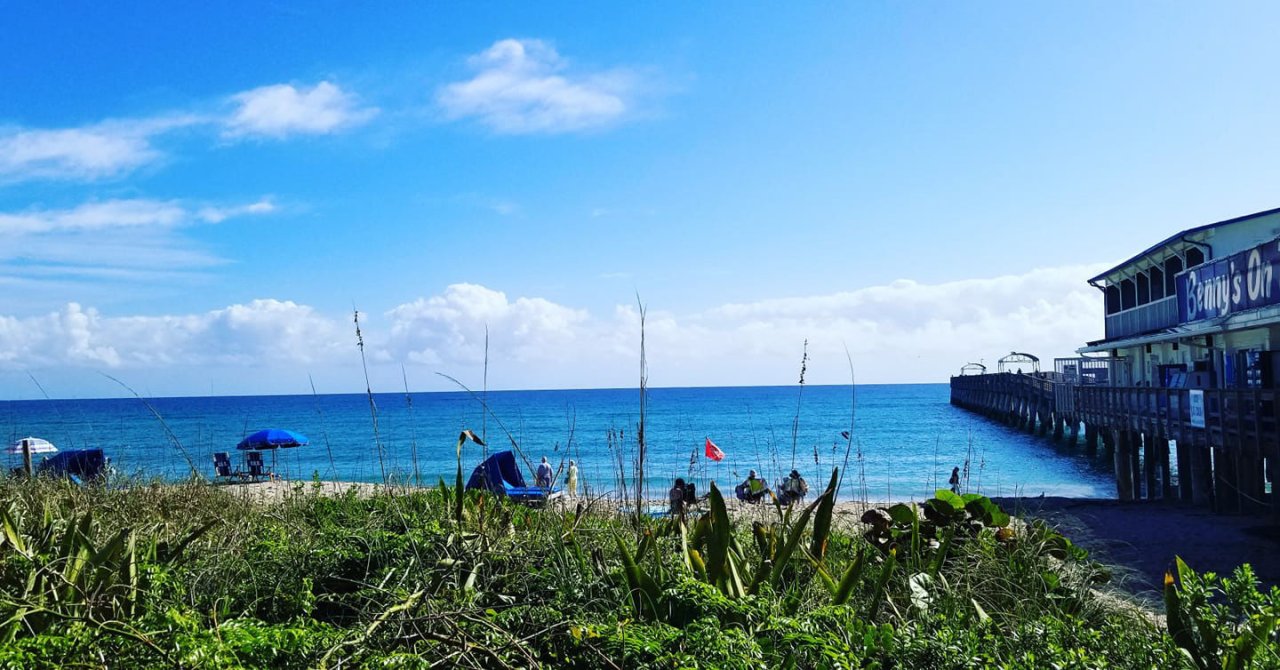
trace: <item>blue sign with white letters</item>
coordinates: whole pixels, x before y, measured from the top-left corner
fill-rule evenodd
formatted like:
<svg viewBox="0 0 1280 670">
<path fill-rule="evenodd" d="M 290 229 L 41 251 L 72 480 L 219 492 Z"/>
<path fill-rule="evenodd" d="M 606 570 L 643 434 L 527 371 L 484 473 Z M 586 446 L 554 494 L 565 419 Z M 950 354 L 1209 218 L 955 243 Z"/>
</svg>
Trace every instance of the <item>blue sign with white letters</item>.
<svg viewBox="0 0 1280 670">
<path fill-rule="evenodd" d="M 1275 270 L 1280 261 L 1280 242 L 1273 241 L 1185 271 L 1176 276 L 1179 322 L 1184 323 L 1225 316 L 1247 310 L 1280 303 L 1280 278 Z"/>
</svg>

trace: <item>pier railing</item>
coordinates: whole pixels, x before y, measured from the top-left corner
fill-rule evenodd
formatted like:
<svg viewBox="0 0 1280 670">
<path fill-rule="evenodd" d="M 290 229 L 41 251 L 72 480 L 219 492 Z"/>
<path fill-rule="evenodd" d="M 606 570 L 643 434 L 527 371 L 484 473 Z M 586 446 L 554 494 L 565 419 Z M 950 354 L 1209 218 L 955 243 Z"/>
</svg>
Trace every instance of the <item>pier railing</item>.
<svg viewBox="0 0 1280 670">
<path fill-rule="evenodd" d="M 1226 512 L 1270 513 L 1276 523 L 1280 523 L 1280 503 L 1267 482 L 1280 482 L 1280 390 L 1255 388 L 1199 389 L 1074 385 L 1061 375 L 1000 373 L 951 378 L 951 403 L 1045 436 L 1051 429 L 1054 437 L 1076 444 L 1083 428 L 1085 449 L 1092 454 L 1102 447 L 1113 459 L 1119 499 L 1177 499 Z M 1196 409 L 1202 409 L 1193 422 L 1192 392 L 1199 396 Z"/>
<path fill-rule="evenodd" d="M 1280 426 L 1277 422 L 1277 391 L 1268 389 L 1204 389 L 1204 428 L 1192 425 L 1190 389 L 1092 386 L 1074 388 L 1076 414 L 1079 420 L 1113 429 L 1126 429 L 1177 440 L 1189 440 L 1211 447 L 1232 451 L 1238 450 L 1245 455 L 1265 458 L 1280 438 Z"/>
</svg>

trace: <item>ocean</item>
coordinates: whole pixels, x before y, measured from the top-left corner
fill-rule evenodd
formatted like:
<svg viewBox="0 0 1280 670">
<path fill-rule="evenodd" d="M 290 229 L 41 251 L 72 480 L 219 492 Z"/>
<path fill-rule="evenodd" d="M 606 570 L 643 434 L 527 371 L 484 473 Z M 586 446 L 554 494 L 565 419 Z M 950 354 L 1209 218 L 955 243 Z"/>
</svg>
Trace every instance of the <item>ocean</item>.
<svg viewBox="0 0 1280 670">
<path fill-rule="evenodd" d="M 192 467 L 212 477 L 212 453 L 226 450 L 239 463 L 235 445 L 246 435 L 262 428 L 288 428 L 309 436 L 310 445 L 276 452 L 275 472 L 287 478 L 375 482 L 387 475 L 428 484 L 455 476 L 457 435 L 465 428 L 483 436 L 486 447 L 468 443 L 463 452 L 464 476 L 489 452 L 516 446 L 534 464 L 544 455 L 555 466 L 576 459 L 582 484 L 593 494 L 618 490 L 619 461 L 632 478 L 640 397 L 637 389 L 490 391 L 483 397 L 462 392 L 375 394 L 376 435 L 368 397 L 363 394 L 0 401 L 0 427 L 9 442 L 25 436 L 43 437 L 61 448 L 103 448 L 117 470 L 130 475 L 176 479 L 188 477 Z M 874 500 L 922 500 L 947 483 L 952 467 L 968 468 L 967 490 L 992 495 L 1040 495 L 1103 498 L 1115 495 L 1107 463 L 950 406 L 947 384 L 693 388 L 654 388 L 648 390 L 646 412 L 646 480 L 653 497 L 661 497 L 674 477 L 692 478 L 703 491 L 711 479 L 727 491 L 752 469 L 771 482 L 798 468 L 814 489 L 821 489 L 835 466 L 845 463 L 847 443 L 841 432 L 854 430 L 841 497 Z M 709 462 L 702 454 L 708 436 L 727 454 L 722 463 Z"/>
</svg>

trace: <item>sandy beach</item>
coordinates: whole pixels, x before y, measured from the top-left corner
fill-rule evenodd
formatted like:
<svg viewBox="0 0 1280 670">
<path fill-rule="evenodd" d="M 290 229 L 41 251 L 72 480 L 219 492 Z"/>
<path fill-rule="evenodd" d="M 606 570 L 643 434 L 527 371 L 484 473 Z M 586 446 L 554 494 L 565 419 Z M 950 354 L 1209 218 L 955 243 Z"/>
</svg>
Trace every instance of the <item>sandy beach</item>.
<svg viewBox="0 0 1280 670">
<path fill-rule="evenodd" d="M 1216 515 L 1203 508 L 1161 503 L 1121 503 L 1116 500 L 1048 498 L 1005 498 L 996 500 L 1003 508 L 1024 518 L 1041 518 L 1056 527 L 1076 544 L 1089 550 L 1094 559 L 1116 568 L 1114 585 L 1138 596 L 1159 596 L 1165 571 L 1173 566 L 1175 556 L 1179 556 L 1196 571 L 1228 574 L 1242 563 L 1250 563 L 1264 588 L 1280 584 L 1280 530 L 1266 517 Z"/>
</svg>

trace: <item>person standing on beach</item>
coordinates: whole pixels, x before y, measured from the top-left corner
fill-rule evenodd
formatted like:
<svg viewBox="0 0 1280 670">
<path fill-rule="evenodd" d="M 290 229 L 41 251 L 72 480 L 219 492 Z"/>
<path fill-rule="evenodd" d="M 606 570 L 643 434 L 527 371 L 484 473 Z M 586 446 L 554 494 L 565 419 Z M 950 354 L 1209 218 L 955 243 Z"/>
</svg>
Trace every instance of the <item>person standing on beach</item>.
<svg viewBox="0 0 1280 670">
<path fill-rule="evenodd" d="M 960 479 L 960 468 L 955 466 L 949 480 L 950 488 L 953 493 L 959 493 Z"/>
<path fill-rule="evenodd" d="M 570 460 L 568 470 L 566 482 L 566 487 L 567 495 L 571 498 L 576 498 L 577 483 L 578 475 L 578 469 L 574 460 Z"/>
<path fill-rule="evenodd" d="M 535 485 L 539 487 L 550 488 L 552 484 L 553 471 L 545 455 L 537 467 L 535 474 Z"/>
</svg>

